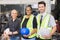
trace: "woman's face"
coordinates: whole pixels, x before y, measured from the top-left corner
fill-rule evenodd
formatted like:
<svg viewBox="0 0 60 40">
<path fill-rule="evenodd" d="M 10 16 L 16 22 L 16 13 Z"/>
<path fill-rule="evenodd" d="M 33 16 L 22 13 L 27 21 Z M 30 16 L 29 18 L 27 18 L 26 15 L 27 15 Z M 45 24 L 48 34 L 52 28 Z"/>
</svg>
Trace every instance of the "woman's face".
<svg viewBox="0 0 60 40">
<path fill-rule="evenodd" d="M 18 14 L 16 10 L 12 10 L 11 13 L 12 18 L 16 18 L 18 15 Z"/>
<path fill-rule="evenodd" d="M 27 7 L 26 10 L 26 14 L 29 15 L 33 12 L 32 11 L 30 7 Z"/>
</svg>

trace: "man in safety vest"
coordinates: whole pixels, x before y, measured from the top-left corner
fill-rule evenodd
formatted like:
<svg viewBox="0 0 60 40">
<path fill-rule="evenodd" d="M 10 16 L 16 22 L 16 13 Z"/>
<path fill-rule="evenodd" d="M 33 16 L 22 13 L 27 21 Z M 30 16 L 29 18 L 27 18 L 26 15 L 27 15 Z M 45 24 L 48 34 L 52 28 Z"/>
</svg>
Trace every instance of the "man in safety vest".
<svg viewBox="0 0 60 40">
<path fill-rule="evenodd" d="M 37 40 L 51 40 L 51 36 L 55 33 L 56 29 L 56 25 L 54 17 L 50 14 L 46 12 L 45 11 L 46 7 L 46 3 L 43 1 L 39 2 L 38 3 L 38 9 L 40 13 L 37 15 L 37 25 L 38 23 L 37 28 L 37 38 L 38 36 Z"/>
</svg>

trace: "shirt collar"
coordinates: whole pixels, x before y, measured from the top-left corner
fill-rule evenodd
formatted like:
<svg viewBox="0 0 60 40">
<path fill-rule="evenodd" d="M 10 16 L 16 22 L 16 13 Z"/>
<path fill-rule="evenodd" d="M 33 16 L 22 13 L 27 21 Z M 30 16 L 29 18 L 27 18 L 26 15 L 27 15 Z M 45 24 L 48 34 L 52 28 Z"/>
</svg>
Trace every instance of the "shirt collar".
<svg viewBox="0 0 60 40">
<path fill-rule="evenodd" d="M 46 12 L 42 13 L 40 13 L 43 17 L 43 19 L 46 14 Z"/>
<path fill-rule="evenodd" d="M 14 21 L 16 21 L 18 19 L 16 18 Z M 11 20 L 12 21 L 13 21 L 12 17 Z"/>
</svg>

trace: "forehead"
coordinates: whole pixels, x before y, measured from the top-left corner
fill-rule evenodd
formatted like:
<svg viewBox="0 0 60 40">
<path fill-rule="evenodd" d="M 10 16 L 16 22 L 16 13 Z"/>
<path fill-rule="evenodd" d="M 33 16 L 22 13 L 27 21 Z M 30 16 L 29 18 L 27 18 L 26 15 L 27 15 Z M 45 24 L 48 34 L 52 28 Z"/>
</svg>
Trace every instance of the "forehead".
<svg viewBox="0 0 60 40">
<path fill-rule="evenodd" d="M 39 7 L 44 6 L 44 4 L 40 4 L 38 5 Z"/>
<path fill-rule="evenodd" d="M 32 9 L 30 7 L 26 7 L 26 10 Z"/>
<path fill-rule="evenodd" d="M 12 10 L 11 13 L 18 13 L 17 10 Z"/>
</svg>

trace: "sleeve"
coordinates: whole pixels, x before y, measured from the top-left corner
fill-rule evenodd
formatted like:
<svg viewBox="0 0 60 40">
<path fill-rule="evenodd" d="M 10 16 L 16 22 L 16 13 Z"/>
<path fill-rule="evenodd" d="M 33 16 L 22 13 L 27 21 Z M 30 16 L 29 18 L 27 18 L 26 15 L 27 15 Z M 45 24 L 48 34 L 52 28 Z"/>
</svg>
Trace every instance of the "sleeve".
<svg viewBox="0 0 60 40">
<path fill-rule="evenodd" d="M 33 22 L 33 28 L 37 28 L 37 22 L 36 17 L 34 17 Z"/>
<path fill-rule="evenodd" d="M 49 26 L 53 27 L 57 25 L 56 24 L 54 17 L 51 15 L 50 17 Z"/>
<path fill-rule="evenodd" d="M 19 34 L 20 29 L 20 25 L 21 21 L 19 19 L 18 21 L 17 30 Z"/>
<path fill-rule="evenodd" d="M 4 30 L 8 28 L 9 28 L 9 22 L 7 23 L 6 24 L 4 28 Z"/>
</svg>

